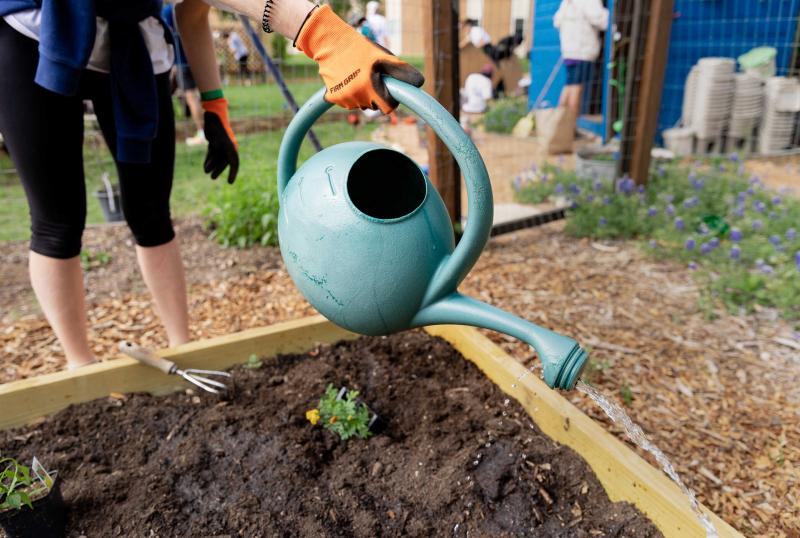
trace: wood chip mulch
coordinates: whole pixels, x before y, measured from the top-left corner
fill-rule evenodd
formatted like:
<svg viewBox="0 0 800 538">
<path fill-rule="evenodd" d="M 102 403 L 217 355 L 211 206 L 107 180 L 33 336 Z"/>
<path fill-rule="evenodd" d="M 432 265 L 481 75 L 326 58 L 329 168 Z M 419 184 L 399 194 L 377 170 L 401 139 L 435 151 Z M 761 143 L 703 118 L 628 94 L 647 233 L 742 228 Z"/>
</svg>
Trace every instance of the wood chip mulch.
<svg viewBox="0 0 800 538">
<path fill-rule="evenodd" d="M 689 486 L 698 492 L 701 501 L 748 536 L 798 536 L 800 517 L 800 336 L 769 310 L 741 316 L 718 311 L 714 320 L 698 306 L 699 291 L 686 267 L 649 259 L 630 243 L 595 243 L 566 237 L 558 223 L 493 239 L 461 290 L 545 326 L 570 335 L 592 348 L 592 382 L 621 401 L 628 395 L 628 412 L 669 456 Z M 189 272 L 192 333 L 200 339 L 312 314 L 314 310 L 301 298 L 283 269 L 275 249 L 257 249 L 244 253 L 223 250 L 204 239 L 198 224 L 189 222 L 181 229 Z M 167 342 L 136 276 L 134 264 L 116 230 L 89 230 L 87 242 L 103 249 L 122 244 L 109 267 L 87 273 L 87 286 L 106 290 L 93 296 L 89 314 L 92 342 L 98 356 L 112 358 L 119 339 L 131 339 L 150 347 L 163 347 Z M 19 287 L 13 294 L 0 294 L 3 312 L 19 312 L 0 321 L 0 349 L 4 350 L 0 383 L 62 369 L 64 361 L 52 331 L 36 312 L 20 281 L 20 263 L 24 269 L 24 245 L 10 245 L 0 264 L 5 289 Z M 621 433 L 590 400 L 577 393 L 568 396 L 576 405 L 621 437 Z M 495 333 L 489 336 L 527 365 L 533 362 L 529 347 Z M 130 282 L 106 289 L 110 280 Z"/>
</svg>

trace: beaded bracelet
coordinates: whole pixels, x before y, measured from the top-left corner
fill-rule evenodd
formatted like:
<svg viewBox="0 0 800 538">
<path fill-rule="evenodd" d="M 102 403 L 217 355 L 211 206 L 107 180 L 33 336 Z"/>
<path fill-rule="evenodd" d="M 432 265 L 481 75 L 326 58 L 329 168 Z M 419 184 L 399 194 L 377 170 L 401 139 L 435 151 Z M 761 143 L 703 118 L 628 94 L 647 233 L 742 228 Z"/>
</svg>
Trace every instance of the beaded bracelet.
<svg viewBox="0 0 800 538">
<path fill-rule="evenodd" d="M 263 14 L 262 19 L 262 28 L 265 33 L 272 33 L 273 31 L 270 25 L 270 17 L 271 17 L 274 5 L 274 0 L 266 0 Z"/>
</svg>

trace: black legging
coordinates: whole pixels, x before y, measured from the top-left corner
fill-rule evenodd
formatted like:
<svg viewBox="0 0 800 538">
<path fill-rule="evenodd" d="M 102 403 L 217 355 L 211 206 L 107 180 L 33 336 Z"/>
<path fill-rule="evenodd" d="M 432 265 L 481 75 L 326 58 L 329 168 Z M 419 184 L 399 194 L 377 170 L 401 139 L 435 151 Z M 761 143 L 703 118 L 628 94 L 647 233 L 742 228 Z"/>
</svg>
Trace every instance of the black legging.
<svg viewBox="0 0 800 538">
<path fill-rule="evenodd" d="M 112 108 L 110 79 L 108 75 L 87 70 L 83 74 L 77 96 L 66 97 L 44 89 L 34 82 L 38 59 L 38 43 L 20 34 L 0 18 L 0 131 L 21 178 L 28 202 L 32 224 L 31 250 L 46 256 L 65 259 L 79 255 L 86 214 L 86 191 L 83 164 L 83 99 L 91 100 L 105 140 L 115 158 L 120 184 L 123 213 L 138 245 L 148 247 L 163 245 L 174 238 L 169 205 L 173 177 L 175 148 L 175 129 L 168 73 L 156 76 L 159 99 L 159 119 L 156 139 L 153 144 L 151 162 L 147 164 L 116 163 L 116 133 Z"/>
</svg>

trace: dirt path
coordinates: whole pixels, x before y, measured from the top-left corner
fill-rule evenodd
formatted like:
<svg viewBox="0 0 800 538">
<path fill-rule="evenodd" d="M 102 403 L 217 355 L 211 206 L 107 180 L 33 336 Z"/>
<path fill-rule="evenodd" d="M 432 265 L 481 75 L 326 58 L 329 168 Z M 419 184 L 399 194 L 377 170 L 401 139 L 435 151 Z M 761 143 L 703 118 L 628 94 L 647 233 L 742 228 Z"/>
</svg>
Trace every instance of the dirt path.
<svg viewBox="0 0 800 538">
<path fill-rule="evenodd" d="M 591 382 L 621 400 L 624 394 L 631 414 L 666 452 L 703 501 L 737 528 L 752 536 L 786 536 L 800 525 L 800 336 L 769 311 L 737 316 L 699 307 L 699 291 L 686 267 L 647 259 L 633 244 L 580 242 L 563 235 L 560 223 L 493 239 L 462 290 L 550 328 L 569 334 L 592 348 Z M 181 225 L 189 268 L 192 335 L 200 339 L 311 314 L 312 310 L 297 293 L 284 270 L 275 249 L 261 248 L 243 252 L 224 250 L 202 239 L 202 231 L 195 222 Z M 95 291 L 90 316 L 93 344 L 99 356 L 112 358 L 117 341 L 127 337 L 154 348 L 166 345 L 164 335 L 140 286 L 132 261 L 121 251 L 104 273 L 88 274 L 87 286 Z M 33 315 L 0 323 L 0 348 L 4 350 L 0 382 L 61 369 L 63 360 L 51 331 L 40 317 Z M 494 334 L 490 336 L 523 362 L 532 360 L 531 351 L 513 340 Z M 2 300 L 5 309 L 14 304 L 14 296 L 25 302 L 22 283 L 5 285 Z M 4 275 L 24 271 L 23 261 L 0 251 Z M 590 415 L 605 423 L 600 411 L 577 393 L 570 397 Z M 98 237 L 89 237 L 90 244 L 106 244 Z"/>
</svg>

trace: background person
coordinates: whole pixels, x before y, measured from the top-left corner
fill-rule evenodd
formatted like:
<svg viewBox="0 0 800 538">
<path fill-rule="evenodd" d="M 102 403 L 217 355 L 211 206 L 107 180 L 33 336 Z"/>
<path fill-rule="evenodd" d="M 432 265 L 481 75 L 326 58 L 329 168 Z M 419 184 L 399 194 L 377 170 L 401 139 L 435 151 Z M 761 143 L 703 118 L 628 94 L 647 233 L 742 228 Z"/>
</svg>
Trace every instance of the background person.
<svg viewBox="0 0 800 538">
<path fill-rule="evenodd" d="M 30 278 L 34 292 L 66 355 L 68 367 L 78 367 L 95 361 L 87 336 L 84 284 L 79 255 L 86 214 L 86 199 L 83 164 L 83 99 L 91 99 L 102 131 L 118 169 L 124 215 L 135 238 L 138 263 L 172 347 L 190 340 L 184 271 L 169 209 L 175 150 L 175 125 L 168 78 L 174 55 L 160 20 L 160 3 L 156 0 L 129 0 L 121 10 L 116 0 L 0 0 L 0 128 L 24 187 L 31 214 L 32 230 L 29 259 Z M 215 4 L 266 22 L 264 30 L 274 30 L 295 41 L 300 49 L 320 64 L 319 72 L 329 89 L 355 72 L 359 73 L 345 88 L 325 98 L 348 109 L 370 108 L 391 112 L 397 105 L 378 75 L 387 74 L 420 87 L 425 80 L 417 70 L 372 44 L 335 15 L 329 6 L 318 7 L 305 0 L 283 0 L 276 3 L 259 0 L 226 0 Z M 228 169 L 228 182 L 234 182 L 238 171 L 237 143 L 230 126 L 208 20 L 209 6 L 200 0 L 185 0 L 176 7 L 176 18 L 183 37 L 183 45 L 203 101 L 205 135 L 209 143 L 204 169 L 214 179 Z"/>
<path fill-rule="evenodd" d="M 464 87 L 461 91 L 462 103 L 461 108 L 462 112 L 461 117 L 461 123 L 464 128 L 470 129 L 476 121 L 482 117 L 488 107 L 488 101 L 492 99 L 494 95 L 494 91 L 492 79 L 495 69 L 493 64 L 487 64 L 482 68 L 480 72 L 471 74 L 466 78 Z"/>
<path fill-rule="evenodd" d="M 491 57 L 493 57 L 491 42 L 491 37 L 485 29 L 481 26 L 477 20 L 467 18 L 462 23 L 462 28 L 465 34 L 460 43 L 460 49 L 470 44 L 479 49 L 483 50 Z"/>
<path fill-rule="evenodd" d="M 233 31 L 228 34 L 226 40 L 229 48 L 238 64 L 240 80 L 248 79 L 250 74 L 248 66 L 249 51 L 241 37 L 237 32 Z"/>
<path fill-rule="evenodd" d="M 181 45 L 180 35 L 175 20 L 175 11 L 173 2 L 166 2 L 162 10 L 162 18 L 172 32 L 175 61 L 173 71 L 177 82 L 177 86 L 189 110 L 191 118 L 196 128 L 196 135 L 185 139 L 186 144 L 192 146 L 206 143 L 203 131 L 203 111 L 199 91 L 195 82 L 184 51 Z"/>
<path fill-rule="evenodd" d="M 563 0 L 554 16 L 554 26 L 559 30 L 561 53 L 566 68 L 567 80 L 560 97 L 559 105 L 573 109 L 576 119 L 580 113 L 583 87 L 592 80 L 594 63 L 599 56 L 601 49 L 600 33 L 608 27 L 609 13 L 600 0 Z"/>
<path fill-rule="evenodd" d="M 370 29 L 374 36 L 374 40 L 377 44 L 386 49 L 390 49 L 387 27 L 386 17 L 379 13 L 380 7 L 380 2 L 373 0 L 366 4 L 366 18 Z"/>
</svg>

